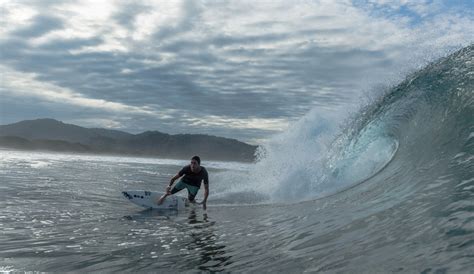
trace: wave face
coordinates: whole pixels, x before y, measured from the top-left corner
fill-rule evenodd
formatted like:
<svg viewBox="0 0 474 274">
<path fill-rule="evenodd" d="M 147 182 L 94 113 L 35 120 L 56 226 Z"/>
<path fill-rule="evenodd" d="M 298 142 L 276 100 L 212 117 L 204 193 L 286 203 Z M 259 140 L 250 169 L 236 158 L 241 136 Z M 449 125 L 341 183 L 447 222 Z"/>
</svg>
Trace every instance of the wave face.
<svg viewBox="0 0 474 274">
<path fill-rule="evenodd" d="M 460 176 L 466 176 L 472 179 L 472 170 L 474 99 L 473 44 L 408 76 L 402 83 L 390 89 L 379 99 L 361 110 L 349 120 L 345 113 L 337 110 L 329 111 L 313 110 L 295 124 L 286 132 L 277 136 L 260 149 L 260 159 L 247 175 L 226 173 L 217 178 L 222 184 L 218 191 L 222 203 L 271 203 L 278 202 L 289 203 L 315 199 L 334 194 L 373 180 L 381 184 L 406 184 L 411 188 L 432 182 L 453 166 L 461 171 Z"/>
</svg>

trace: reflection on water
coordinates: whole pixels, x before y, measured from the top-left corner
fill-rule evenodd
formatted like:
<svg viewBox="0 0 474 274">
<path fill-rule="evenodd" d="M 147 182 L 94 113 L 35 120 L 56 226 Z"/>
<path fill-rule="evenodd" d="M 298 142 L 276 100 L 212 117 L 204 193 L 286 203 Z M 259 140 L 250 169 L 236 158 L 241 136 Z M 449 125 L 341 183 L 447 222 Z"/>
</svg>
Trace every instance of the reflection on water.
<svg viewBox="0 0 474 274">
<path fill-rule="evenodd" d="M 215 234 L 213 228 L 216 222 L 209 220 L 207 213 L 202 213 L 202 219 L 198 217 L 195 209 L 193 209 L 189 212 L 188 223 L 192 228 L 190 233 L 192 240 L 189 246 L 189 250 L 193 250 L 199 252 L 200 259 L 197 263 L 199 270 L 208 271 L 223 271 L 225 266 L 232 264 L 231 260 L 232 256 L 227 256 L 225 250 L 226 247 L 223 241 L 217 241 L 218 238 Z"/>
<path fill-rule="evenodd" d="M 133 215 L 127 215 L 122 218 L 123 221 L 138 224 L 133 227 L 141 226 L 139 230 L 148 232 L 143 236 L 148 243 L 153 243 L 154 250 L 158 247 L 162 248 L 158 251 L 151 251 L 152 259 L 157 260 L 165 260 L 174 262 L 172 268 L 182 270 L 197 269 L 203 271 L 222 271 L 226 269 L 225 267 L 232 264 L 232 256 L 228 255 L 226 251 L 227 247 L 223 235 L 216 231 L 216 222 L 210 218 L 207 212 L 194 208 L 181 212 L 173 210 L 143 210 Z M 150 223 L 156 229 L 145 229 Z M 136 243 L 130 240 L 123 243 Z M 134 227 L 131 231 L 138 231 Z"/>
</svg>

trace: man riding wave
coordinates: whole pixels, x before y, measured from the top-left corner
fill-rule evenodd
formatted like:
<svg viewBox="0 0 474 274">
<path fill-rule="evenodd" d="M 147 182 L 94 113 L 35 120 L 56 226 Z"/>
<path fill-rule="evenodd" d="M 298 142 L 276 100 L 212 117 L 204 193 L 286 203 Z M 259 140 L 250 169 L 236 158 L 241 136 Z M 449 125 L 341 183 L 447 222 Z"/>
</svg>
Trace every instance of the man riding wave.
<svg viewBox="0 0 474 274">
<path fill-rule="evenodd" d="M 190 164 L 182 168 L 175 176 L 171 178 L 170 182 L 166 189 L 166 193 L 157 201 L 158 205 L 162 204 L 165 198 L 170 195 L 174 194 L 186 188 L 188 191 L 188 199 L 191 203 L 195 203 L 195 198 L 200 188 L 202 182 L 204 182 L 205 190 L 204 194 L 204 198 L 202 202 L 203 208 L 205 211 L 207 208 L 207 200 L 209 193 L 209 184 L 208 173 L 205 167 L 200 166 L 201 161 L 199 156 L 194 156 L 191 160 Z M 175 186 L 171 188 L 174 182 L 180 178 L 181 178 Z"/>
</svg>

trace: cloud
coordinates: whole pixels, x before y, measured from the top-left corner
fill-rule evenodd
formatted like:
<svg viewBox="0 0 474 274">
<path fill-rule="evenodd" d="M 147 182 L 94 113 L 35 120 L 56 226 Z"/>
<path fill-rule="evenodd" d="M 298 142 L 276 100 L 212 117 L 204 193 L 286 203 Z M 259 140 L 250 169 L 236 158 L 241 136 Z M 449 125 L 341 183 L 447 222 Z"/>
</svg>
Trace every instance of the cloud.
<svg viewBox="0 0 474 274">
<path fill-rule="evenodd" d="M 218 134 L 229 137 L 239 136 L 247 140 L 262 140 L 273 132 L 284 130 L 290 121 L 294 121 L 315 107 L 333 109 L 342 105 L 357 104 L 362 93 L 372 86 L 395 83 L 407 72 L 450 51 L 472 42 L 474 35 L 472 13 L 444 1 L 296 1 L 237 1 L 150 1 L 139 2 L 133 1 L 48 1 L 46 8 L 36 1 L 1 4 L 0 33 L 2 73 L 2 96 L 9 101 L 19 98 L 35 98 L 54 105 L 56 118 L 86 122 L 97 118 L 102 124 L 113 125 L 134 132 L 153 128 L 172 133 L 190 132 Z M 6 113 L 12 123 L 35 113 L 31 105 L 31 113 Z M 68 111 L 64 105 L 73 105 L 85 110 L 79 115 Z"/>
<path fill-rule="evenodd" d="M 41 36 L 46 34 L 56 29 L 61 29 L 63 26 L 63 21 L 58 18 L 52 16 L 46 15 L 39 15 L 33 18 L 33 23 L 27 27 L 21 28 L 13 32 L 13 35 L 24 37 L 24 36 L 33 38 Z"/>
<path fill-rule="evenodd" d="M 69 89 L 35 80 L 36 76 L 34 74 L 20 73 L 10 70 L 6 67 L 0 66 L 0 70 L 2 71 L 2 81 L 0 87 L 1 94 L 19 97 L 36 98 L 40 100 L 72 105 L 87 108 L 94 108 L 112 112 L 154 115 L 159 114 L 144 107 L 129 106 L 124 104 L 98 99 L 88 98 L 81 94 L 73 91 Z"/>
</svg>

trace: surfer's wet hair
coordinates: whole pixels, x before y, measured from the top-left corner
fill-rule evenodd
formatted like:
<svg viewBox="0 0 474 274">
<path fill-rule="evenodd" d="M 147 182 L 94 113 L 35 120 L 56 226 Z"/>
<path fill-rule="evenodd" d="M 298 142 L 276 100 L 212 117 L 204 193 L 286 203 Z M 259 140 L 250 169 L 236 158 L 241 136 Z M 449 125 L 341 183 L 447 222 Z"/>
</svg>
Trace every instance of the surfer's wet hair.
<svg viewBox="0 0 474 274">
<path fill-rule="evenodd" d="M 200 166 L 201 161 L 199 156 L 194 156 L 190 159 L 192 160 L 196 160 Z"/>
</svg>

